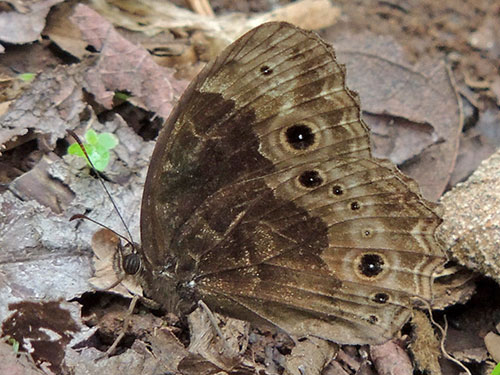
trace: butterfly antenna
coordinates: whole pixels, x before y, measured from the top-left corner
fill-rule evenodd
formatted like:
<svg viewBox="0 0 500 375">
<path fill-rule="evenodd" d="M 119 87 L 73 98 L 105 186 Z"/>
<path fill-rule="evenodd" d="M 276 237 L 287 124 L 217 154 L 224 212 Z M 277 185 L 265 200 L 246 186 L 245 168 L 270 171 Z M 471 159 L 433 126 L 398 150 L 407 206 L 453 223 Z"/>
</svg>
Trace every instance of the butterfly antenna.
<svg viewBox="0 0 500 375">
<path fill-rule="evenodd" d="M 134 243 L 132 235 L 121 214 L 118 207 L 109 191 L 106 186 L 99 172 L 95 167 L 92 162 L 88 154 L 84 145 L 77 134 L 73 130 L 68 129 L 67 131 L 75 140 L 78 144 L 84 154 L 87 161 L 98 177 L 98 179 L 111 202 L 113 206 L 115 211 L 120 219 L 129 237 L 129 239 L 117 233 L 113 230 L 102 224 L 84 215 L 79 214 L 73 215 L 70 221 L 77 219 L 86 219 L 100 226 L 110 230 L 121 238 L 122 238 L 129 243 L 134 247 Z"/>
<path fill-rule="evenodd" d="M 109 227 L 87 216 L 83 214 L 75 214 L 68 220 L 71 221 L 78 219 L 84 219 L 92 222 L 97 225 L 106 229 L 110 231 L 127 242 L 128 243 L 130 243 L 130 240 L 126 237 L 118 233 Z"/>
</svg>

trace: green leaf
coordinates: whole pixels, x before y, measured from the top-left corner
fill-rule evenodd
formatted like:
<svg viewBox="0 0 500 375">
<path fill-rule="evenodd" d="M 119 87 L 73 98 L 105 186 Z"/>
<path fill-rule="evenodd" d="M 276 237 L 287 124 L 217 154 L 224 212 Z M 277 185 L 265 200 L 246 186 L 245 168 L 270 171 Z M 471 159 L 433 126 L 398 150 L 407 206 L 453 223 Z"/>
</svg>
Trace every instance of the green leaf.
<svg viewBox="0 0 500 375">
<path fill-rule="evenodd" d="M 18 77 L 19 79 L 25 82 L 30 82 L 35 78 L 36 74 L 34 73 L 22 73 L 18 75 Z"/>
<path fill-rule="evenodd" d="M 86 141 L 90 144 L 94 145 L 98 143 L 98 138 L 97 134 L 94 130 L 90 129 L 86 132 L 85 137 Z"/>
<path fill-rule="evenodd" d="M 13 349 L 13 351 L 16 353 L 14 354 L 18 354 L 19 350 L 19 346 L 20 346 L 19 342 L 15 339 L 11 337 L 9 337 L 7 341 L 8 343 L 8 344 L 12 345 Z"/>
<path fill-rule="evenodd" d="M 69 146 L 67 151 L 69 155 L 74 155 L 82 157 L 84 157 L 84 153 L 79 144 L 78 143 L 74 143 Z"/>
<path fill-rule="evenodd" d="M 117 146 L 119 142 L 118 143 L 118 139 L 114 134 L 110 133 L 103 133 L 98 135 L 98 143 L 107 149 L 111 149 Z"/>
<path fill-rule="evenodd" d="M 132 96 L 124 92 L 116 91 L 114 95 L 116 99 L 122 100 L 124 101 L 126 101 Z"/>
<path fill-rule="evenodd" d="M 500 363 L 498 363 L 494 369 L 491 375 L 500 375 Z"/>
<path fill-rule="evenodd" d="M 108 164 L 110 159 L 110 155 L 109 152 L 106 151 L 105 153 L 95 154 L 99 156 L 94 159 L 92 159 L 95 167 L 98 171 L 103 171 L 106 167 Z"/>
<path fill-rule="evenodd" d="M 115 147 L 119 142 L 117 137 L 110 133 L 105 133 L 99 134 L 90 128 L 85 135 L 86 142 L 83 144 L 87 152 L 88 156 L 97 171 L 103 171 L 108 165 L 110 158 L 109 150 Z M 68 154 L 76 155 L 86 159 L 84 153 L 77 142 L 68 147 Z M 88 161 L 87 159 L 87 164 L 91 164 Z"/>
</svg>

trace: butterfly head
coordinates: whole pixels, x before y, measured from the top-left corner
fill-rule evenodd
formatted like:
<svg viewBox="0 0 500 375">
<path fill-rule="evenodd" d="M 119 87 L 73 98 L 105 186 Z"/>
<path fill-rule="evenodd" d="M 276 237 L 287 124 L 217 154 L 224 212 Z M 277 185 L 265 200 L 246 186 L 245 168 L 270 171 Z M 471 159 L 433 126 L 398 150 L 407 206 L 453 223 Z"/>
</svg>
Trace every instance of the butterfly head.
<svg viewBox="0 0 500 375">
<path fill-rule="evenodd" d="M 140 271 L 142 263 L 140 256 L 137 252 L 138 244 L 136 243 L 127 243 L 124 247 L 123 253 L 127 255 L 122 255 L 121 266 L 124 272 L 128 275 L 136 275 Z"/>
</svg>

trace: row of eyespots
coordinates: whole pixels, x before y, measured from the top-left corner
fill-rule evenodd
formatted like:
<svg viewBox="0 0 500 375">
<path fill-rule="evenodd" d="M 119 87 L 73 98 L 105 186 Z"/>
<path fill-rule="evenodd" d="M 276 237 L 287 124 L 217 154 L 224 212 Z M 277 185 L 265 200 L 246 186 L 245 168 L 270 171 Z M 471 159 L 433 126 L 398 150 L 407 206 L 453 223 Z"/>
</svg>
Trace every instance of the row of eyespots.
<svg viewBox="0 0 500 375">
<path fill-rule="evenodd" d="M 302 124 L 296 124 L 287 128 L 285 135 L 288 143 L 291 147 L 297 150 L 306 150 L 314 144 L 315 140 L 315 135 L 309 126 Z M 313 169 L 314 170 L 307 170 L 301 173 L 299 177 L 299 181 L 301 185 L 307 188 L 314 188 L 318 187 L 323 183 L 323 179 L 318 171 Z M 337 196 L 343 195 L 344 191 L 340 185 L 336 185 L 332 187 L 332 193 Z M 359 202 L 355 201 L 351 203 L 351 209 L 356 210 L 360 209 Z"/>
<path fill-rule="evenodd" d="M 376 293 L 372 298 L 372 301 L 378 304 L 386 304 L 389 300 L 389 296 L 388 294 L 383 292 L 378 292 L 380 293 Z M 376 324 L 379 320 L 377 316 L 375 315 L 370 315 L 367 321 L 371 324 Z"/>
<path fill-rule="evenodd" d="M 310 148 L 315 144 L 316 138 L 312 130 L 308 125 L 299 123 L 288 127 L 285 132 L 285 138 L 291 148 L 301 151 L 304 151 Z M 379 254 L 367 253 L 362 256 L 359 262 L 358 267 L 359 271 L 367 278 L 375 277 L 383 271 L 384 265 L 384 260 Z M 319 171 L 313 169 L 304 171 L 299 175 L 298 180 L 303 187 L 312 189 L 321 186 L 324 181 Z M 382 292 L 376 294 L 372 297 L 372 301 L 379 304 L 384 304 L 388 302 L 390 298 L 388 294 Z M 331 190 L 334 195 L 340 196 L 344 193 L 343 188 L 339 185 L 334 185 Z M 262 75 L 269 75 L 273 73 L 273 69 L 266 65 L 260 68 Z M 355 211 L 361 208 L 358 201 L 353 201 L 350 205 L 351 210 Z M 375 315 L 371 315 L 368 320 L 371 324 L 375 324 L 379 321 Z M 368 237 L 371 235 L 371 231 L 365 229 L 364 235 Z"/>
</svg>

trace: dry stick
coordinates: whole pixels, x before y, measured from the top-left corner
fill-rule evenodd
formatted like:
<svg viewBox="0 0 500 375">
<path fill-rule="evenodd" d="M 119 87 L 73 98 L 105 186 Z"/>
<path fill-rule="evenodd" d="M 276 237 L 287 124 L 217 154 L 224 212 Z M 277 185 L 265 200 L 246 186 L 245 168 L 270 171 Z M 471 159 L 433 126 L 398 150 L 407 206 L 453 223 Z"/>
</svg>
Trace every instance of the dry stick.
<svg viewBox="0 0 500 375">
<path fill-rule="evenodd" d="M 479 104 L 476 99 L 475 99 L 471 96 L 469 92 L 468 92 L 464 89 L 460 88 L 459 91 L 460 95 L 466 99 L 471 105 L 477 109 L 479 109 Z"/>
<path fill-rule="evenodd" d="M 110 356 L 116 349 L 116 348 L 121 341 L 125 335 L 125 332 L 128 327 L 130 320 L 132 314 L 137 302 L 139 298 L 138 296 L 134 296 L 130 304 L 126 315 L 124 321 L 122 329 L 119 335 L 105 353 L 100 357 L 97 359 L 101 359 Z"/>
<path fill-rule="evenodd" d="M 463 103 L 461 98 L 459 89 L 456 83 L 456 80 L 454 76 L 453 72 L 451 68 L 448 64 L 445 64 L 445 68 L 447 72 L 448 78 L 453 89 L 457 102 L 459 114 L 458 130 L 461 132 L 463 128 L 464 124 L 464 118 Z M 459 138 L 457 136 L 457 143 Z"/>
<path fill-rule="evenodd" d="M 219 327 L 216 319 L 212 312 L 209 308 L 204 302 L 205 301 L 199 300 L 198 303 L 206 313 L 217 334 L 220 338 L 224 340 L 225 338 L 222 332 Z"/>
<path fill-rule="evenodd" d="M 224 347 L 227 352 L 227 353 L 231 353 L 232 351 L 228 344 L 226 339 L 223 333 L 218 325 L 217 321 L 214 315 L 208 306 L 202 300 L 198 300 L 198 305 L 201 306 L 207 315 L 210 321 L 218 336 L 219 336 L 223 343 Z"/>
<path fill-rule="evenodd" d="M 473 89 L 478 89 L 483 90 L 490 89 L 492 83 L 486 80 L 482 81 L 472 79 L 467 72 L 464 72 L 464 83 L 469 87 Z"/>
<path fill-rule="evenodd" d="M 208 0 L 188 0 L 188 2 L 192 10 L 196 13 L 210 17 L 214 17 L 214 13 L 212 8 L 210 5 Z"/>
</svg>

